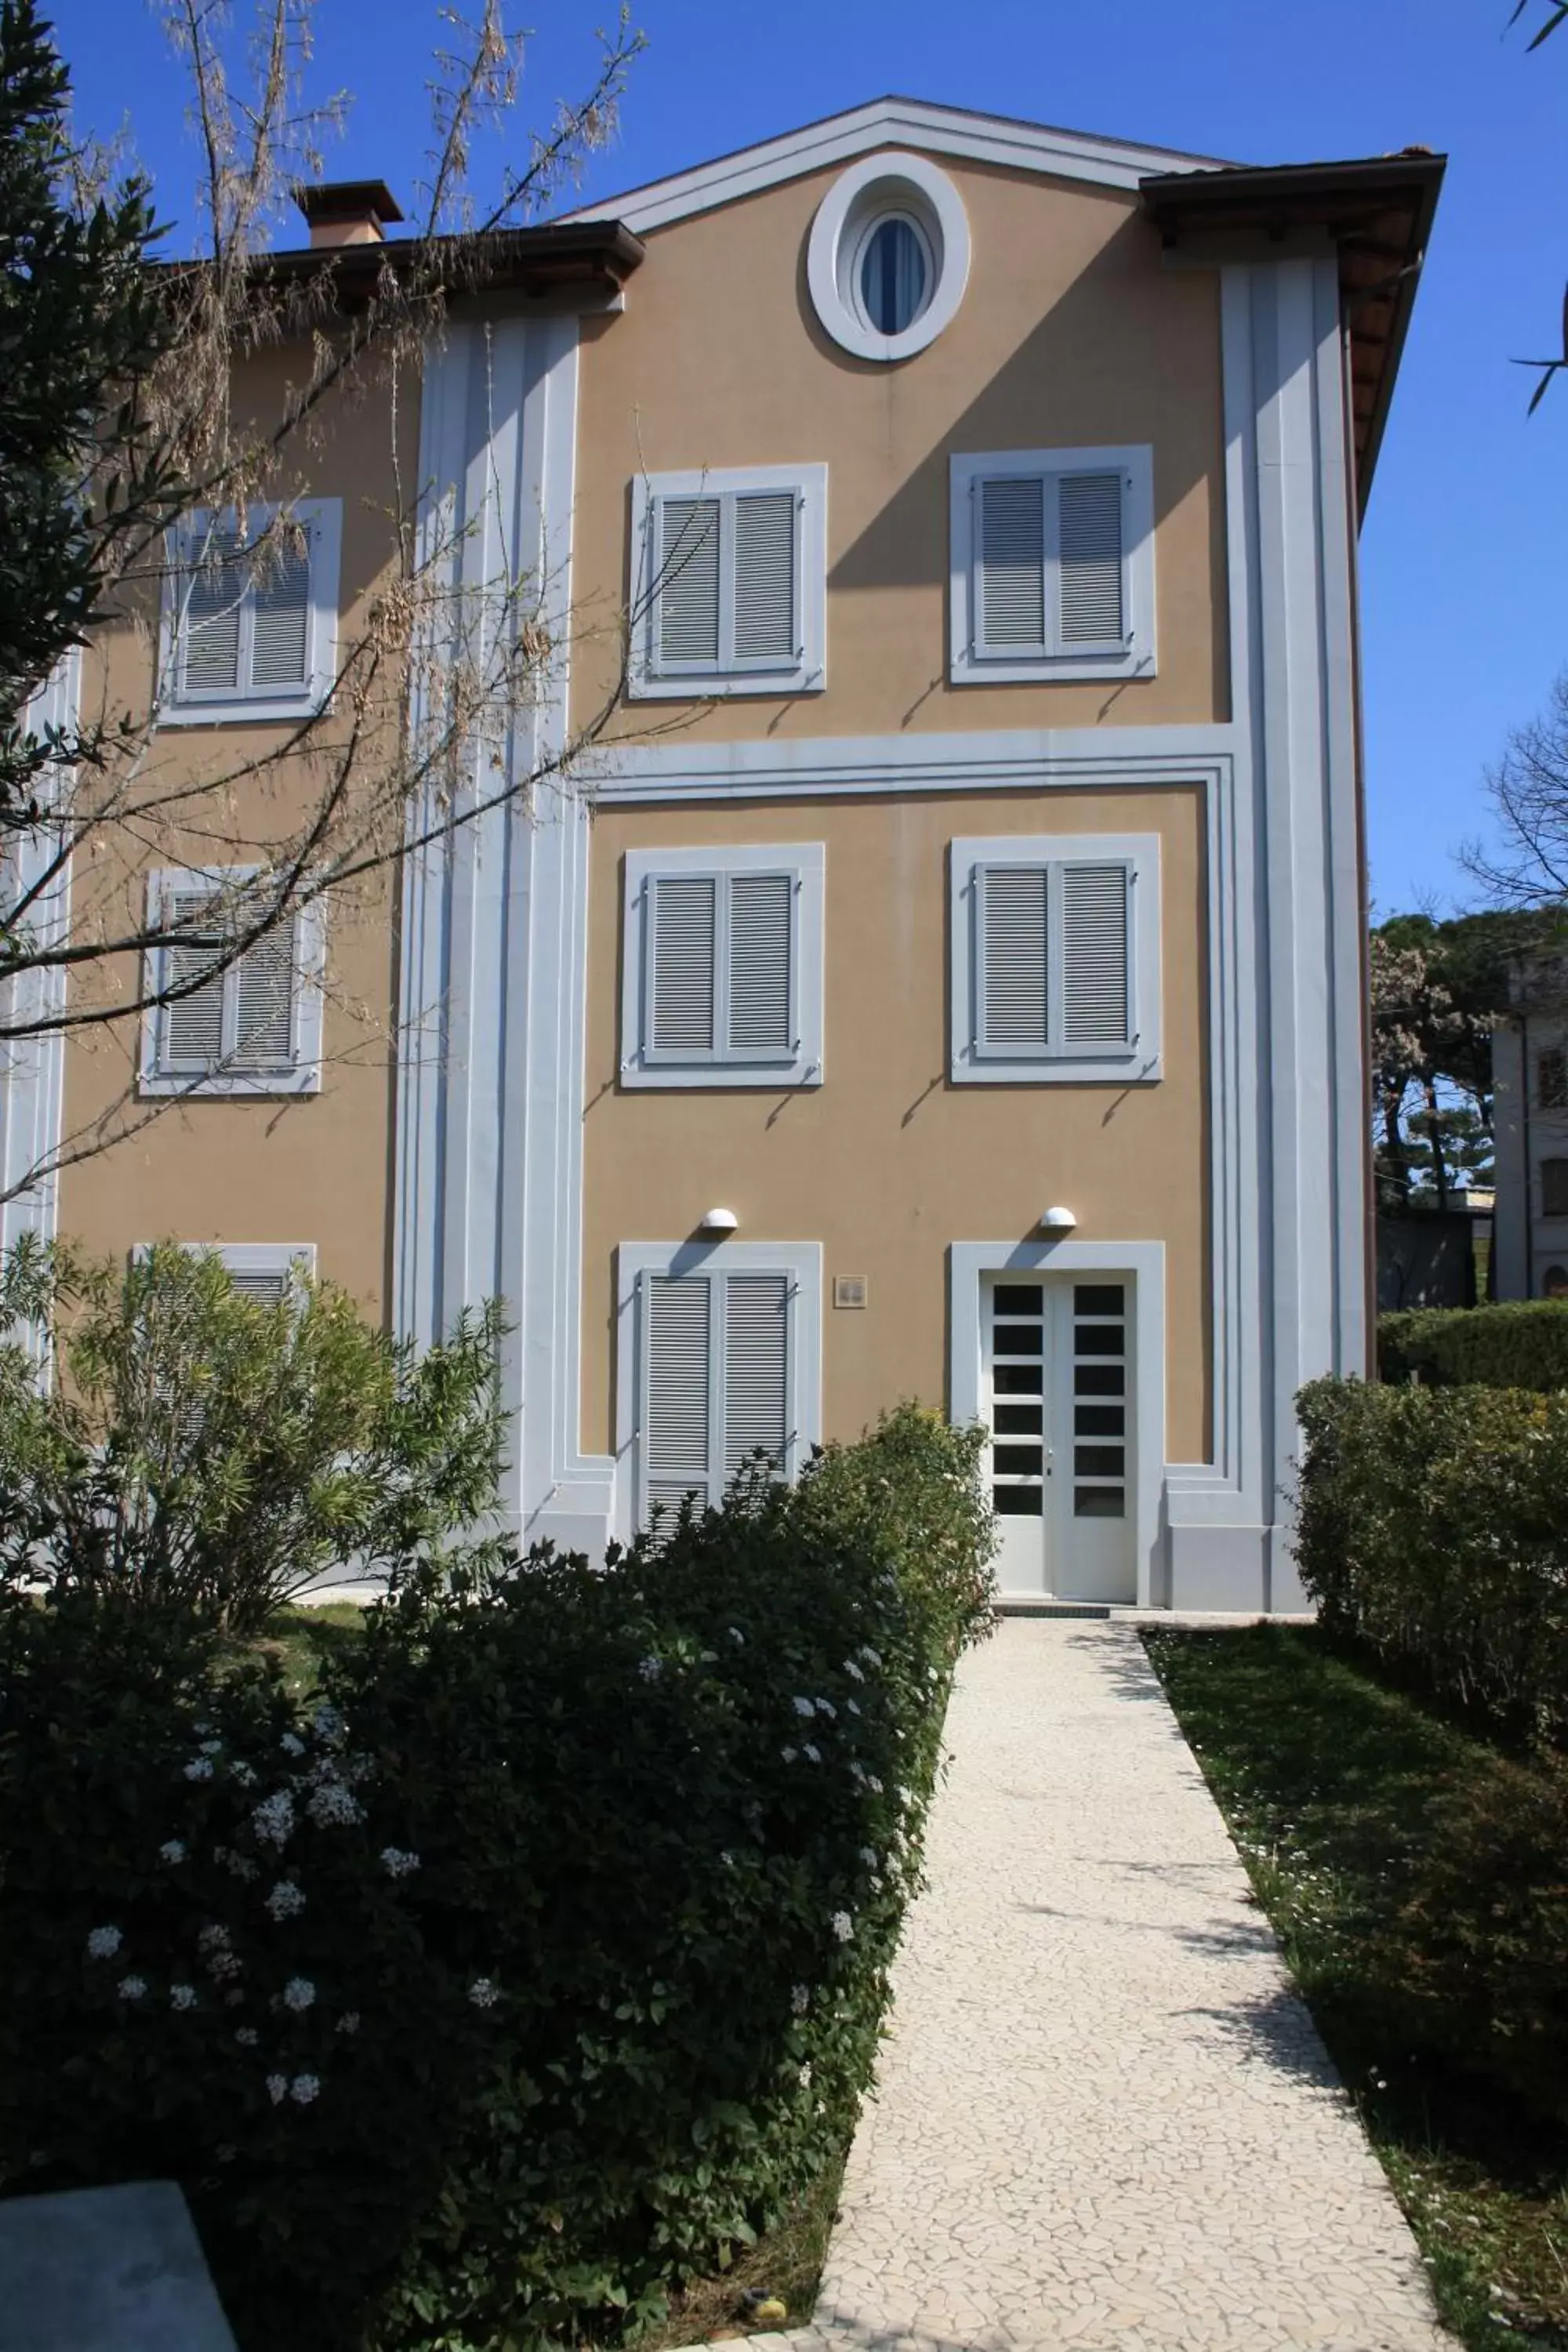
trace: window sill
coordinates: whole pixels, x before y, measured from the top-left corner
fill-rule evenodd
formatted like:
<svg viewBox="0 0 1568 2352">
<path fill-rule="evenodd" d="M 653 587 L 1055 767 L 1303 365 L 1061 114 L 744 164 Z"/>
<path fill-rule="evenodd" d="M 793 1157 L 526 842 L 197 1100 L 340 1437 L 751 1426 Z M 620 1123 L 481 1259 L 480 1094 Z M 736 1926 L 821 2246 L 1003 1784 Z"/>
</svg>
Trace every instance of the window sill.
<svg viewBox="0 0 1568 2352">
<path fill-rule="evenodd" d="M 309 694 L 289 698 L 237 698 L 201 703 L 166 701 L 159 711 L 158 725 L 180 727 L 296 723 L 312 719 L 327 709 L 328 694 L 313 690 Z"/>
<path fill-rule="evenodd" d="M 137 1076 L 137 1094 L 143 1097 L 179 1097 L 188 1099 L 226 1099 L 296 1097 L 321 1093 L 321 1071 L 318 1066 L 309 1065 L 290 1071 L 262 1075 L 221 1073 L 209 1076 L 145 1070 Z"/>
<path fill-rule="evenodd" d="M 729 700 L 738 698 L 790 698 L 826 691 L 825 671 L 804 667 L 789 671 L 698 674 L 673 676 L 629 675 L 626 690 L 628 699 Z"/>
<path fill-rule="evenodd" d="M 1018 1061 L 966 1055 L 952 1064 L 949 1075 L 953 1085 L 992 1085 L 1044 1087 L 1081 1084 L 1131 1086 L 1153 1085 L 1163 1080 L 1163 1066 L 1159 1055 L 1142 1057 L 1136 1052 Z"/>
<path fill-rule="evenodd" d="M 956 688 L 1002 684 L 1136 681 L 1155 678 L 1157 671 L 1153 656 L 1134 646 L 1121 656 L 1101 655 L 1061 656 L 990 657 L 967 655 L 955 657 L 950 665 L 948 683 Z"/>
<path fill-rule="evenodd" d="M 821 1060 L 804 1057 L 796 1061 L 768 1066 L 720 1064 L 689 1065 L 647 1064 L 639 1060 L 622 1066 L 616 1076 L 622 1090 L 704 1090 L 713 1092 L 763 1089 L 799 1092 L 818 1089 L 824 1082 Z"/>
</svg>

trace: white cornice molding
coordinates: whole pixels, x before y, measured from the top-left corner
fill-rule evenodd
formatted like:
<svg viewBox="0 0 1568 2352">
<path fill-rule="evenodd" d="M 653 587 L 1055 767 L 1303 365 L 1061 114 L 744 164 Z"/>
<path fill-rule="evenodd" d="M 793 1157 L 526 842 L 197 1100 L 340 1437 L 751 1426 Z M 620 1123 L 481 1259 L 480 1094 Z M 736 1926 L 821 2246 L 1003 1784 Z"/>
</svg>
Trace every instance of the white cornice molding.
<svg viewBox="0 0 1568 2352">
<path fill-rule="evenodd" d="M 1220 161 L 897 97 L 886 97 L 577 210 L 567 220 L 616 217 L 639 235 L 834 165 L 844 164 L 886 145 L 905 145 L 933 153 L 1131 193 L 1152 173 L 1220 169 Z"/>
</svg>

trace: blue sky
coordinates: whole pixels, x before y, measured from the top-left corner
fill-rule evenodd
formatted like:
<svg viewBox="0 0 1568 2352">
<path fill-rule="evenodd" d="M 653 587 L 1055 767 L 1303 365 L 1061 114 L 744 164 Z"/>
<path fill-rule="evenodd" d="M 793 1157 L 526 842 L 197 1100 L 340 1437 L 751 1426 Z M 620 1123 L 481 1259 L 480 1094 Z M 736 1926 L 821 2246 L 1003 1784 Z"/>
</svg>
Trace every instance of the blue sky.
<svg viewBox="0 0 1568 2352">
<path fill-rule="evenodd" d="M 634 71 L 616 147 L 595 163 L 579 201 L 592 200 L 889 90 L 1253 163 L 1377 154 L 1417 142 L 1450 154 L 1449 173 L 1362 543 L 1370 829 L 1373 894 L 1380 909 L 1468 901 L 1453 850 L 1488 825 L 1482 778 L 1510 727 L 1534 713 L 1568 656 L 1568 382 L 1527 420 L 1528 375 L 1509 362 L 1551 347 L 1568 266 L 1568 208 L 1563 204 L 1568 28 L 1532 58 L 1505 28 L 1510 0 L 1121 0 L 1087 8 L 1060 0 L 804 0 L 765 12 L 726 0 L 644 0 L 636 12 L 649 46 Z M 406 198 L 428 144 L 427 83 L 442 33 L 436 0 L 320 0 L 312 86 L 353 94 L 346 133 L 328 151 L 328 177 L 381 175 Z M 177 79 L 143 0 L 53 0 L 84 127 L 108 133 L 128 121 L 169 219 L 187 222 L 195 153 Z M 531 10 L 512 0 L 516 23 L 537 19 L 512 140 L 589 80 L 593 34 L 614 0 L 562 0 Z M 480 148 L 475 164 L 481 185 L 500 157 Z"/>
</svg>

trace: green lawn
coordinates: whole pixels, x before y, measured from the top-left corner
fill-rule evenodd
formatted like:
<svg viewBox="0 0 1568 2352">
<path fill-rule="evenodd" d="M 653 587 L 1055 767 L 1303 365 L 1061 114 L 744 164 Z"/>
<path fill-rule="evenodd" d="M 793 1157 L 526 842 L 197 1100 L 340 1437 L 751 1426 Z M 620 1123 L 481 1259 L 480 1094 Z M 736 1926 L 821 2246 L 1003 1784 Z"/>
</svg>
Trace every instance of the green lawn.
<svg viewBox="0 0 1568 2352">
<path fill-rule="evenodd" d="M 1413 2043 L 1408 2012 L 1373 1960 L 1373 1939 L 1390 1927 L 1402 1885 L 1426 1837 L 1428 1800 L 1458 1777 L 1484 1767 L 1489 1752 L 1476 1740 L 1331 1651 L 1315 1630 L 1264 1626 L 1232 1632 L 1148 1633 L 1149 1654 L 1240 1849 L 1258 1895 L 1421 2244 L 1444 2320 L 1473 2352 L 1503 2352 L 1526 2343 L 1546 2352 L 1568 2352 L 1568 2132 L 1543 2126 L 1482 2073 L 1461 2073 Z"/>
<path fill-rule="evenodd" d="M 262 1635 L 243 1644 L 245 1653 L 259 1653 L 274 1661 L 289 1693 L 298 1697 L 310 1695 L 319 1685 L 321 1661 L 332 1649 L 355 1639 L 363 1627 L 363 1609 L 355 1602 L 331 1602 L 310 1607 L 290 1606 L 275 1612 Z"/>
</svg>

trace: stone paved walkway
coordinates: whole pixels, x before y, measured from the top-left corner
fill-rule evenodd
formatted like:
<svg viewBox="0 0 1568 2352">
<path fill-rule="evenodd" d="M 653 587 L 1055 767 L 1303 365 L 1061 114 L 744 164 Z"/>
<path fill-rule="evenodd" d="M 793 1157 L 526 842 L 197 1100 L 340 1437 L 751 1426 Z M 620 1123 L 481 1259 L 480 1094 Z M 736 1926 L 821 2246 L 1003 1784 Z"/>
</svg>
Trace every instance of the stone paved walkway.
<svg viewBox="0 0 1568 2352">
<path fill-rule="evenodd" d="M 984 2352 L 1437 2352 L 1452 2341 L 1436 2326 L 1410 2234 L 1256 1907 L 1234 1847 L 1130 1626 L 1011 1620 L 964 1662 L 947 1727 L 953 1764 L 929 1832 L 930 1889 L 914 1909 L 898 1968 L 892 2038 L 853 2149 L 815 2325 L 752 2345 Z"/>
</svg>

